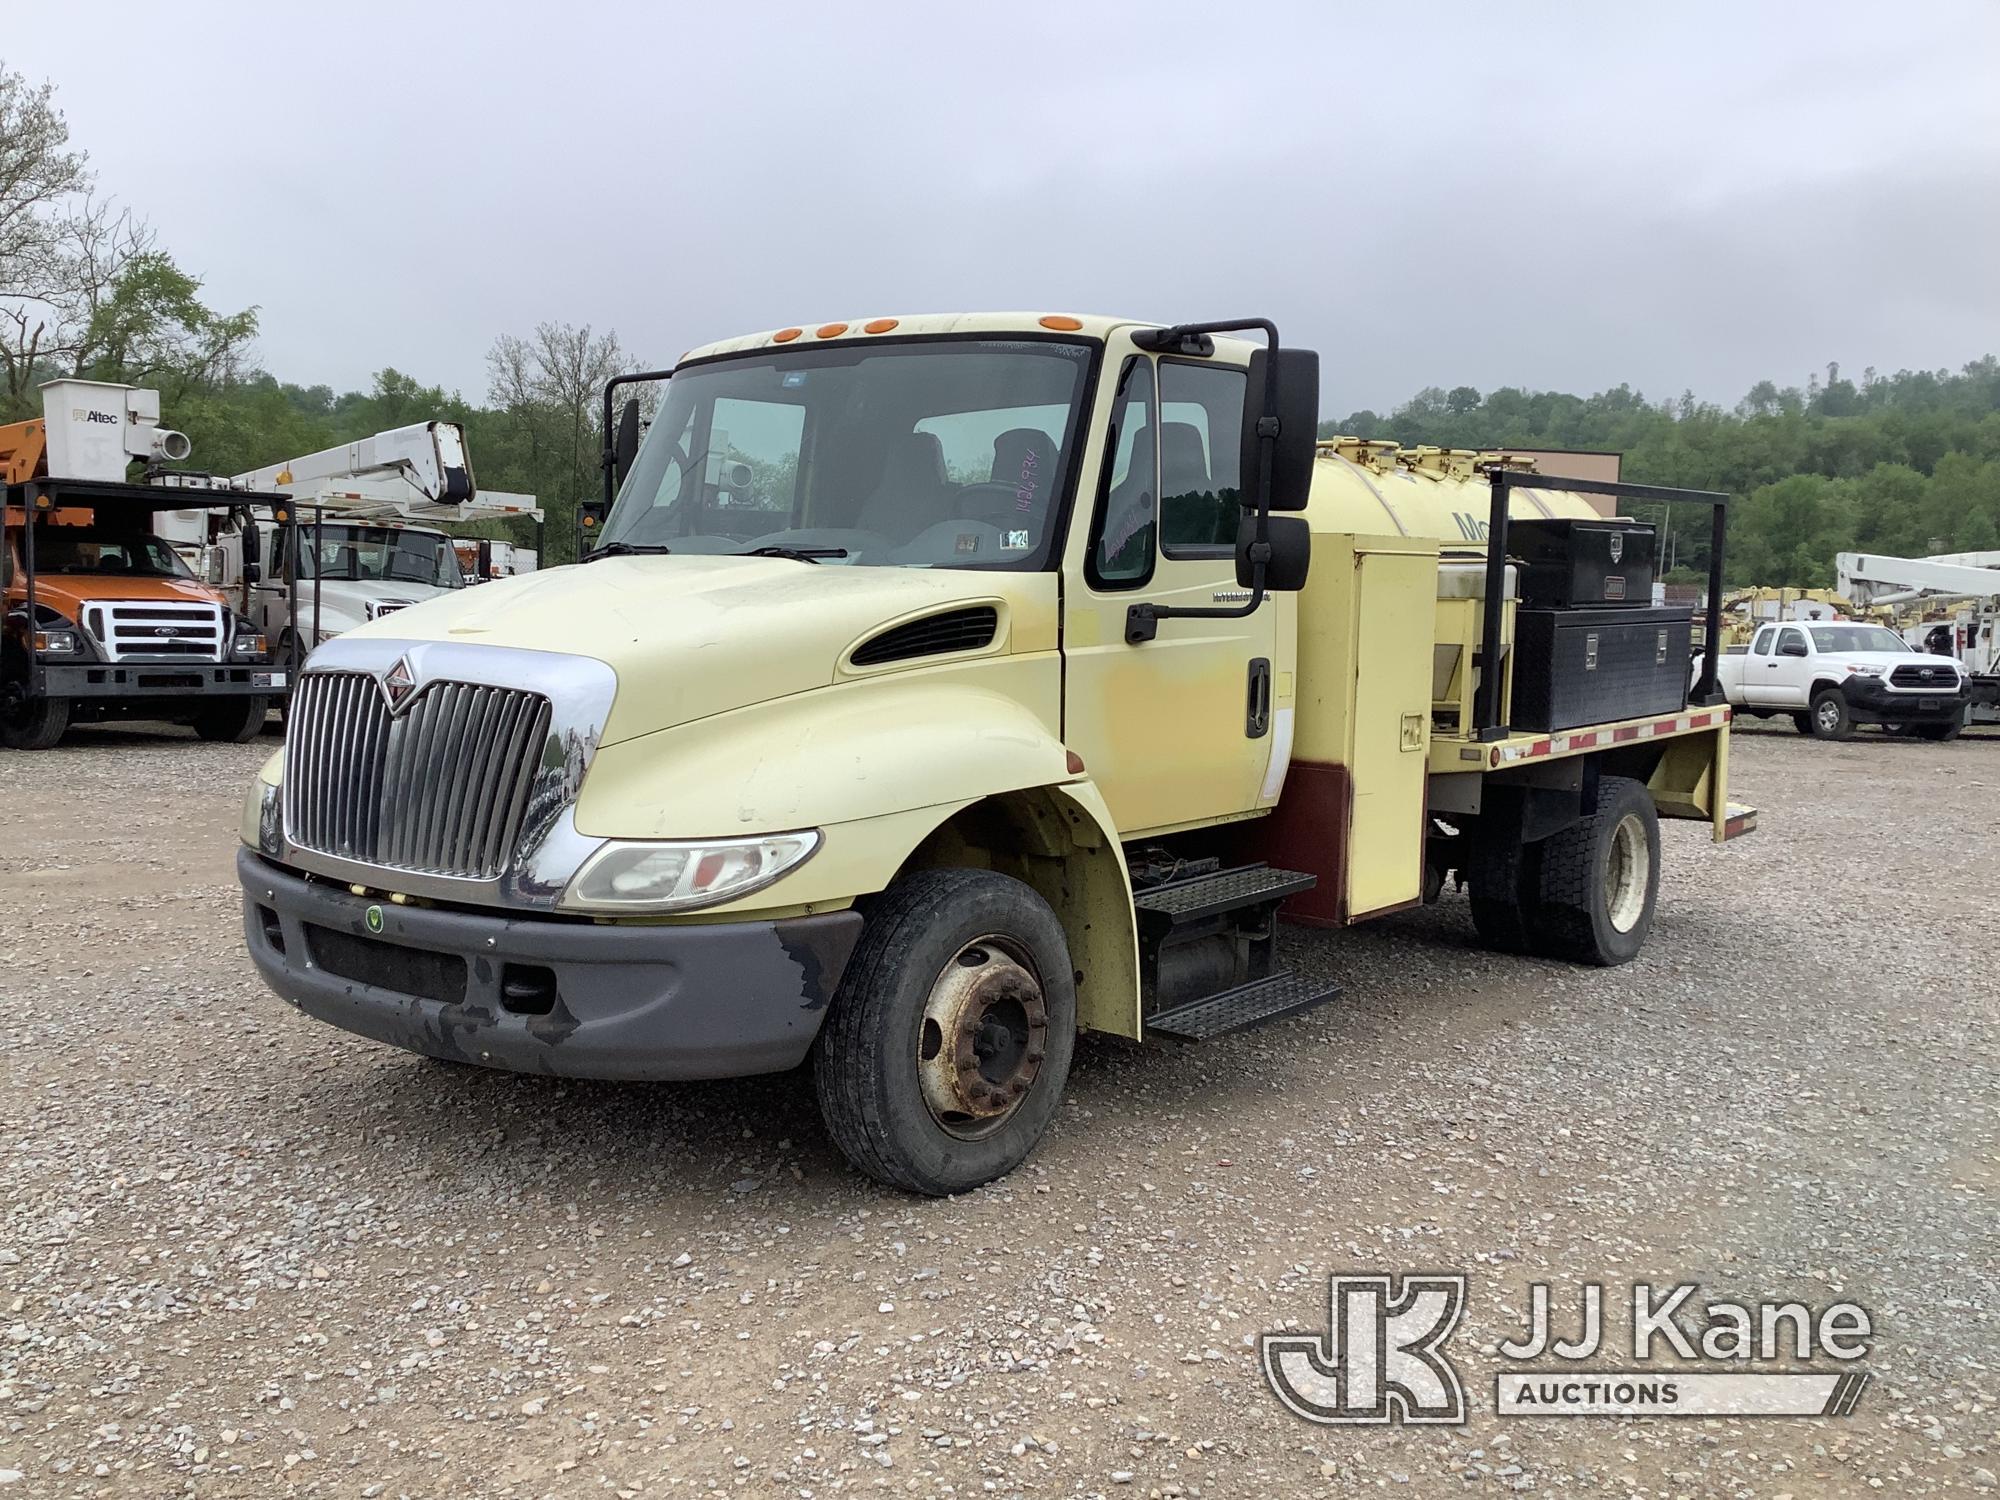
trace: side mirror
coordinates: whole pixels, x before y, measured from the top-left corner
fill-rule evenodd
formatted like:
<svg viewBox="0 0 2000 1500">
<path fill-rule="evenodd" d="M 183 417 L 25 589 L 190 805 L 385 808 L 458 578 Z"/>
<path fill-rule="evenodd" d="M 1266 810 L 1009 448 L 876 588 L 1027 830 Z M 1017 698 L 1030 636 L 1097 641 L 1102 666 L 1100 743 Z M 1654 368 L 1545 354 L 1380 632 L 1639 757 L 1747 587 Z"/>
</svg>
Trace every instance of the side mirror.
<svg viewBox="0 0 2000 1500">
<path fill-rule="evenodd" d="M 1264 583 L 1269 592 L 1296 592 L 1304 587 L 1309 572 L 1311 541 L 1310 523 L 1296 516 L 1270 516 L 1266 521 L 1270 554 L 1266 564 Z M 1254 572 L 1251 550 L 1255 543 L 1258 516 L 1247 510 L 1240 519 L 1235 551 L 1236 576 L 1239 587 L 1254 588 Z"/>
<path fill-rule="evenodd" d="M 253 580 L 261 562 L 261 551 L 262 539 L 259 526 L 253 521 L 247 519 L 241 526 L 241 556 L 245 577 Z"/>
<path fill-rule="evenodd" d="M 1306 509 L 1312 479 L 1319 415 L 1318 353 L 1310 350 L 1282 347 L 1276 351 L 1274 411 L 1278 427 L 1272 456 L 1269 495 L 1259 495 L 1262 424 L 1265 417 L 1265 383 L 1272 356 L 1269 350 L 1257 349 L 1250 357 L 1241 446 L 1241 503 L 1252 511 L 1266 504 L 1272 511 L 1296 511 Z"/>
<path fill-rule="evenodd" d="M 637 399 L 628 399 L 623 406 L 617 425 L 613 454 L 614 483 L 620 486 L 633 466 L 640 440 L 640 409 Z"/>
<path fill-rule="evenodd" d="M 1804 658 L 1809 655 L 1808 649 L 1802 644 L 1795 642 L 1787 642 L 1780 647 L 1779 654 L 1788 657 Z"/>
</svg>

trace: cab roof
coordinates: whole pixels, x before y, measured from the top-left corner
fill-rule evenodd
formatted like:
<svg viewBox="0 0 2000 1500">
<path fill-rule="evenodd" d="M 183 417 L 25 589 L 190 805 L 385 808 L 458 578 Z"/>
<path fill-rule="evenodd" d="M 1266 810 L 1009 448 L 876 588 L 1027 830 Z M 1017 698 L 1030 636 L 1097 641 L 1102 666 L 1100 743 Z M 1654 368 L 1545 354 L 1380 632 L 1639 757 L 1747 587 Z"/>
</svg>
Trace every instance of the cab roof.
<svg viewBox="0 0 2000 1500">
<path fill-rule="evenodd" d="M 1068 334 L 1080 339 L 1101 342 L 1122 331 L 1164 326 L 1156 322 L 1108 315 L 1019 311 L 1007 312 L 938 313 L 845 318 L 816 323 L 801 323 L 709 343 L 684 353 L 681 364 L 758 350 L 829 343 L 861 343 L 886 336 L 900 338 L 977 334 L 1046 336 Z M 1214 340 L 1218 349 L 1245 358 L 1256 342 L 1221 336 Z"/>
</svg>

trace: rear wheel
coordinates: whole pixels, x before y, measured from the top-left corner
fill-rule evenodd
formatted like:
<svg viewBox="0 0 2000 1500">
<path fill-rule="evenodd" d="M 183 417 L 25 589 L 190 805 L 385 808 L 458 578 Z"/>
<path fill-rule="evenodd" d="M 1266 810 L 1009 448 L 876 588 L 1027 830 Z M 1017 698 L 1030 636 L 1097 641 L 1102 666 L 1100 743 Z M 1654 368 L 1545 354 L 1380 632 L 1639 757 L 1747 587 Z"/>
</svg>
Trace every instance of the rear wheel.
<svg viewBox="0 0 2000 1500">
<path fill-rule="evenodd" d="M 246 743 L 262 733 L 270 703 L 265 695 L 244 698 L 225 697 L 202 706 L 190 721 L 198 736 L 206 741 Z"/>
<path fill-rule="evenodd" d="M 813 1049 L 815 1090 L 830 1137 L 856 1167 L 883 1183 L 936 1196 L 967 1191 L 1014 1169 L 1030 1154 L 1055 1112 L 1069 1069 L 1075 1033 L 1074 977 L 1063 929 L 1046 902 L 1022 882 L 986 870 L 920 871 L 897 882 L 875 904 Z"/>
<path fill-rule="evenodd" d="M 1812 697 L 1809 713 L 1810 724 L 1809 731 L 1813 737 L 1828 740 L 1845 740 L 1853 734 L 1853 723 L 1844 696 L 1838 688 L 1822 688 Z"/>
<path fill-rule="evenodd" d="M 1660 872 L 1660 845 L 1657 812 L 1646 786 L 1630 778 L 1605 776 L 1599 780 L 1596 811 L 1541 843 L 1540 908 L 1536 911 L 1532 931 L 1534 949 L 1543 956 L 1605 967 L 1633 959 L 1644 945 L 1654 918 Z"/>
</svg>

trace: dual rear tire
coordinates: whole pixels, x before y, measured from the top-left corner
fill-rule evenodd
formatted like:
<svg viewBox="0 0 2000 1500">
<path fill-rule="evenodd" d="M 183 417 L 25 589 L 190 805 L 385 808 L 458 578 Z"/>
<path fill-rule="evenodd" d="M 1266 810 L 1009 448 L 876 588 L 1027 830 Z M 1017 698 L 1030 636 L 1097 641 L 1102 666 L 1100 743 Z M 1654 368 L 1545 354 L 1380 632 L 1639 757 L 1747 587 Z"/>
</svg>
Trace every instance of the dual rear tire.
<svg viewBox="0 0 2000 1500">
<path fill-rule="evenodd" d="M 1468 870 L 1473 922 L 1483 944 L 1496 951 L 1531 954 L 1574 963 L 1611 966 L 1629 961 L 1643 948 L 1654 920 L 1661 866 L 1658 816 L 1645 784 L 1626 777 L 1600 778 L 1595 809 L 1579 821 L 1541 841 L 1511 849 L 1480 848 Z"/>
</svg>

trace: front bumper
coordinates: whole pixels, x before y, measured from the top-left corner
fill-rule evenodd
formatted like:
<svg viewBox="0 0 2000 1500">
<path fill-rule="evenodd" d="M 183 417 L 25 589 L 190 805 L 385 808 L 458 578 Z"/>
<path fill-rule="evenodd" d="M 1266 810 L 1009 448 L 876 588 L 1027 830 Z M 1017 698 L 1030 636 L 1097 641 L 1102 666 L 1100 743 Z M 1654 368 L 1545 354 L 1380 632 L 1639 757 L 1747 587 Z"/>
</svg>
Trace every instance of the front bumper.
<svg viewBox="0 0 2000 1500">
<path fill-rule="evenodd" d="M 1894 691 L 1880 679 L 1850 676 L 1842 682 L 1842 690 L 1852 718 L 1861 722 L 1884 723 L 1915 723 L 1944 722 L 1963 711 L 1967 700 L 1963 687 L 1953 692 Z"/>
<path fill-rule="evenodd" d="M 227 665 L 193 662 L 113 663 L 51 665 L 39 662 L 34 669 L 31 693 L 37 697 L 90 698 L 134 698 L 200 696 L 218 697 L 260 695 L 282 696 L 292 681 L 288 668 L 260 663 Z"/>
<path fill-rule="evenodd" d="M 510 1071 L 581 1078 L 674 1080 L 728 1077 L 787 1070 L 804 1060 L 862 928 L 861 914 L 850 910 L 783 920 L 635 926 L 405 906 L 353 895 L 345 887 L 306 879 L 241 847 L 236 865 L 245 900 L 245 938 L 252 960 L 271 989 L 310 1016 L 369 1038 L 429 1056 Z"/>
</svg>

